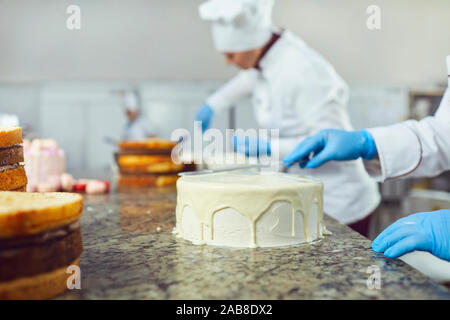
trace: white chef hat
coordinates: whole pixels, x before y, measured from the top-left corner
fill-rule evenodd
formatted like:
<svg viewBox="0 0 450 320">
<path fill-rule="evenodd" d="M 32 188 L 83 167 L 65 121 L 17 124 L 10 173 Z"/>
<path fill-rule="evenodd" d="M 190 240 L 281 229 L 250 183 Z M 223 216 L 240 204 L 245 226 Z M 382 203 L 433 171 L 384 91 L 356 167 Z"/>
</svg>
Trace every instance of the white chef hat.
<svg viewBox="0 0 450 320">
<path fill-rule="evenodd" d="M 272 34 L 273 27 L 272 18 L 272 11 L 275 0 L 209 0 L 199 6 L 199 11 L 201 19 L 212 22 L 212 35 L 216 49 L 220 52 L 237 52 L 255 49 L 263 46 L 270 41 Z"/>
<path fill-rule="evenodd" d="M 138 111 L 138 101 L 136 92 L 132 91 L 128 91 L 123 94 L 123 106 L 126 111 Z"/>
</svg>

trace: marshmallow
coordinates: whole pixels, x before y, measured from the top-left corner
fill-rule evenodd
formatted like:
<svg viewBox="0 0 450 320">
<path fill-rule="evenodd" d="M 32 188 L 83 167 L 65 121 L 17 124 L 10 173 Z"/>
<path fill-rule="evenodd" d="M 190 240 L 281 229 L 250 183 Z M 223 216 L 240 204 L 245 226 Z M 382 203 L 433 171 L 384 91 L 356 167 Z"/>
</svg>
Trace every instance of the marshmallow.
<svg viewBox="0 0 450 320">
<path fill-rule="evenodd" d="M 67 192 L 71 192 L 73 189 L 74 183 L 74 179 L 72 175 L 67 173 L 63 173 L 60 178 L 61 182 L 61 186 L 63 190 Z"/>
<path fill-rule="evenodd" d="M 37 191 L 40 192 L 54 192 L 58 191 L 58 186 L 49 182 L 45 182 L 47 183 L 40 183 L 37 188 Z"/>
<path fill-rule="evenodd" d="M 98 194 L 105 193 L 106 191 L 106 185 L 102 182 L 95 180 L 93 181 L 89 181 L 86 186 L 86 193 L 89 194 Z"/>
</svg>

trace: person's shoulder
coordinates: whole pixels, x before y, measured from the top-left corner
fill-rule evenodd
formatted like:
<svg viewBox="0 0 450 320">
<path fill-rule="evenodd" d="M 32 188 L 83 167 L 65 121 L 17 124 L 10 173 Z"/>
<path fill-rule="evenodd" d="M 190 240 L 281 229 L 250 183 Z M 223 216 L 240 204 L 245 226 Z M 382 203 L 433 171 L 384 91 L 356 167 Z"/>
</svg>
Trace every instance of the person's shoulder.
<svg viewBox="0 0 450 320">
<path fill-rule="evenodd" d="M 249 84 L 256 82 L 259 76 L 259 72 L 255 68 L 251 68 L 251 69 L 240 70 L 234 78 L 232 78 L 232 80 L 234 79 L 238 81 L 244 81 Z"/>
<path fill-rule="evenodd" d="M 274 67 L 272 68 L 279 70 L 283 70 L 283 73 L 291 71 L 292 72 L 302 71 L 305 69 L 310 68 L 313 64 L 310 53 L 310 49 L 302 39 L 291 32 L 287 30 L 282 34 L 278 44 L 276 45 L 275 50 Z"/>
<path fill-rule="evenodd" d="M 311 63 L 305 59 L 294 49 L 288 46 L 284 46 L 277 54 L 276 59 L 271 63 L 270 67 L 266 72 L 267 77 L 273 81 L 283 83 L 283 87 L 286 91 L 290 88 L 294 89 L 302 85 L 303 81 L 306 81 L 308 77 L 307 75 L 313 73 L 313 67 Z"/>
<path fill-rule="evenodd" d="M 282 34 L 281 38 L 279 38 L 293 49 L 298 51 L 299 52 L 303 49 L 307 48 L 308 46 L 306 42 L 298 35 L 289 30 L 285 30 Z"/>
<path fill-rule="evenodd" d="M 299 36 L 295 34 L 288 30 L 284 31 L 280 39 L 280 43 L 282 44 L 283 48 L 286 53 L 291 55 L 295 55 L 299 57 L 303 57 L 303 58 L 308 54 L 311 49 L 303 39 Z"/>
<path fill-rule="evenodd" d="M 308 79 L 312 83 L 316 78 L 322 82 L 331 81 L 336 82 L 340 77 L 331 63 L 317 51 L 308 45 L 298 36 L 289 31 L 285 36 L 286 42 L 285 57 L 286 61 L 280 65 L 280 69 L 284 69 L 288 73 L 294 74 L 300 72 L 303 78 Z M 289 65 L 288 61 L 292 62 Z"/>
</svg>

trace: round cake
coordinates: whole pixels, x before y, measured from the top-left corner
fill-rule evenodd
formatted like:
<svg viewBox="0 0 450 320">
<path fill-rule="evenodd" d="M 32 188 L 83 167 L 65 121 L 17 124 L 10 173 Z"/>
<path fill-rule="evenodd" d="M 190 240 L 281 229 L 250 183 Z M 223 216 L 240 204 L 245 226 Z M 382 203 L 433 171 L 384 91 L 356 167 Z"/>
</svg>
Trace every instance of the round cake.
<svg viewBox="0 0 450 320">
<path fill-rule="evenodd" d="M 79 259 L 83 249 L 81 229 L 79 220 L 82 214 L 83 206 L 83 199 L 81 195 L 70 193 L 36 193 L 8 192 L 0 192 L 0 299 L 48 299 L 64 292 L 72 280 L 72 272 L 68 272 L 68 267 L 79 266 Z"/>
<path fill-rule="evenodd" d="M 24 150 L 25 168 L 28 179 L 27 192 L 34 192 L 57 191 L 61 188 L 61 177 L 66 171 L 66 158 L 64 150 L 61 149 L 56 141 L 52 139 L 35 139 L 31 141 L 24 139 Z"/>
<path fill-rule="evenodd" d="M 322 182 L 301 176 L 274 172 L 228 172 L 221 173 L 194 175 L 186 175 L 177 180 L 177 201 L 175 234 L 195 244 L 205 244 L 234 247 L 268 247 L 292 245 L 313 241 L 322 237 L 327 232 L 323 220 L 323 186 Z"/>
</svg>

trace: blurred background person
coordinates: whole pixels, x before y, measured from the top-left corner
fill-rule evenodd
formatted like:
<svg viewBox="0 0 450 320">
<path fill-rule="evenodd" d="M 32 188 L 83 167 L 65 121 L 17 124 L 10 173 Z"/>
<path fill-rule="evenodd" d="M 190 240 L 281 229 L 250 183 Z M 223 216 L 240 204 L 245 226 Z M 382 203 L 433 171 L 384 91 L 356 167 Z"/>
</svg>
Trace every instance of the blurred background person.
<svg viewBox="0 0 450 320">
<path fill-rule="evenodd" d="M 139 93 L 135 90 L 132 91 L 126 91 L 122 92 L 122 104 L 127 116 L 128 121 L 124 129 L 123 136 L 122 135 L 123 140 L 142 140 L 150 137 L 154 137 L 155 133 L 152 131 L 148 122 L 142 114 L 140 104 Z"/>
</svg>

